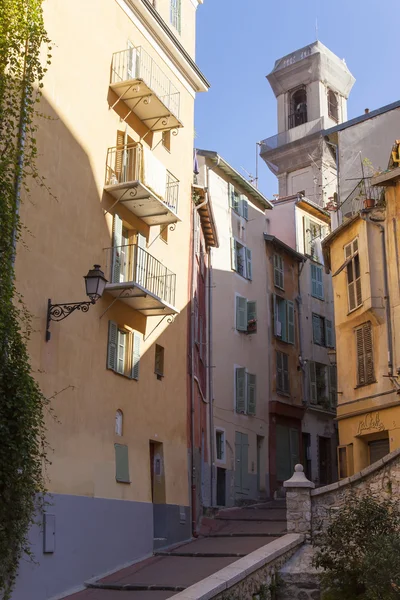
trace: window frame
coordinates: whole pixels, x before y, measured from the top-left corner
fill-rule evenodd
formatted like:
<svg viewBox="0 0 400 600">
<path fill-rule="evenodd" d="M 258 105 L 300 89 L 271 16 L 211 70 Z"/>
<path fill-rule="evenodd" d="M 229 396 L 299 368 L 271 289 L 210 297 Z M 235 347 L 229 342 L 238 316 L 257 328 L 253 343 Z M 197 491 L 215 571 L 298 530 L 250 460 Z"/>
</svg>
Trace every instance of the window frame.
<svg viewBox="0 0 400 600">
<path fill-rule="evenodd" d="M 215 429 L 215 439 L 216 457 L 216 461 L 221 464 L 226 462 L 226 434 L 224 429 L 218 427 L 216 428 Z M 222 445 L 221 446 L 221 455 L 219 458 L 218 453 L 218 436 L 220 433 Z"/>
<path fill-rule="evenodd" d="M 252 250 L 247 246 L 243 244 L 236 237 L 232 236 L 231 239 L 231 266 L 232 270 L 245 279 L 252 282 Z M 242 266 L 242 270 L 237 269 L 239 265 L 238 254 L 239 250 L 242 254 L 240 261 Z"/>
<path fill-rule="evenodd" d="M 110 320 L 108 323 L 108 333 L 106 359 L 106 368 L 121 376 L 131 379 L 138 380 L 139 376 L 141 355 L 140 348 L 142 336 L 139 332 L 120 326 L 117 322 Z M 126 336 L 126 343 L 124 348 L 123 367 L 123 372 L 119 368 L 119 361 L 120 335 Z M 115 335 L 115 340 L 112 339 Z"/>
<path fill-rule="evenodd" d="M 281 341 L 295 346 L 296 336 L 296 322 L 294 302 L 276 294 L 273 294 L 273 307 L 274 333 L 275 337 Z M 284 316 L 284 321 L 280 321 L 277 317 Z M 281 334 L 278 334 L 279 329 L 278 324 L 280 323 Z M 294 319 L 289 319 L 291 313 Z"/>
</svg>

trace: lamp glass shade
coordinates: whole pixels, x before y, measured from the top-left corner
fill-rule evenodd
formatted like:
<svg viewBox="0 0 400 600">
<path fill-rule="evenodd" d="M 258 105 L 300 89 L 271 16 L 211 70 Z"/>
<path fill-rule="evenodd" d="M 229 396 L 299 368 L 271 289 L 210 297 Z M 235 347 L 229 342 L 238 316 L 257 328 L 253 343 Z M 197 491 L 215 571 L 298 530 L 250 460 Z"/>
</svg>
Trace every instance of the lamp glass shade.
<svg viewBox="0 0 400 600">
<path fill-rule="evenodd" d="M 92 302 L 96 302 L 102 295 L 104 291 L 107 280 L 104 275 L 103 271 L 101 270 L 100 265 L 94 265 L 93 269 L 89 270 L 88 274 L 84 277 L 85 281 L 86 291 L 87 296 L 91 299 Z"/>
<path fill-rule="evenodd" d="M 335 366 L 336 364 L 336 350 L 332 349 L 330 350 L 328 350 L 328 356 L 331 366 Z"/>
</svg>

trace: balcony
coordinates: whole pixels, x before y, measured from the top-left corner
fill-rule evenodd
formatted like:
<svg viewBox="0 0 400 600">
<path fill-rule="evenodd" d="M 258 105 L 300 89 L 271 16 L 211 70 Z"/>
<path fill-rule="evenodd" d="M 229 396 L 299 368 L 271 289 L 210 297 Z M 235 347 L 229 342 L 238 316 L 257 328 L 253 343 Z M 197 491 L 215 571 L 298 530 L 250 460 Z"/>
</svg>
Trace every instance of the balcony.
<svg viewBox="0 0 400 600">
<path fill-rule="evenodd" d="M 133 112 L 151 131 L 158 131 L 175 129 L 183 126 L 179 119 L 180 105 L 180 94 L 161 68 L 142 47 L 133 47 L 113 54 L 112 63 L 110 87 L 118 97 L 117 102 L 123 101 L 129 110 L 128 115 Z"/>
<path fill-rule="evenodd" d="M 127 304 L 132 308 L 147 316 L 160 316 L 176 314 L 175 301 L 176 275 L 167 269 L 164 265 L 145 250 L 136 244 L 106 248 L 106 269 L 109 279 L 105 289 L 111 295 Z"/>
<path fill-rule="evenodd" d="M 179 182 L 153 154 L 150 150 L 137 143 L 133 143 L 108 149 L 105 184 L 104 189 L 125 206 L 134 214 L 150 226 L 175 223 L 180 220 L 177 215 L 179 190 Z"/>
<path fill-rule="evenodd" d="M 322 117 L 317 119 L 293 126 L 287 130 L 266 139 L 261 142 L 261 155 L 262 155 L 275 150 L 285 145 L 296 141 L 313 134 L 321 131 L 324 127 L 324 118 Z"/>
<path fill-rule="evenodd" d="M 360 211 L 384 205 L 385 199 L 385 195 L 384 188 L 379 186 L 371 186 L 371 177 L 367 177 L 360 180 L 352 191 L 340 205 L 339 208 L 342 214 L 344 220 L 348 219 L 360 212 Z"/>
</svg>

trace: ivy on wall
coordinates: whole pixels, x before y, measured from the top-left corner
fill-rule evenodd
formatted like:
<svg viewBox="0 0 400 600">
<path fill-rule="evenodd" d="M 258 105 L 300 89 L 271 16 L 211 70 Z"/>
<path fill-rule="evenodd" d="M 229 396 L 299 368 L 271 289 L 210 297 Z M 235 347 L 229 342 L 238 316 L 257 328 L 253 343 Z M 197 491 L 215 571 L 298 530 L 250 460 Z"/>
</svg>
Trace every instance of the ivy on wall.
<svg viewBox="0 0 400 600">
<path fill-rule="evenodd" d="M 42 182 L 36 168 L 37 149 L 35 136 L 39 114 L 38 110 L 43 78 L 51 58 L 49 41 L 43 24 L 42 0 L 1 0 L 0 7 L 0 596 L 5 600 L 10 598 L 22 556 L 31 554 L 28 541 L 28 531 L 43 508 L 45 487 L 46 444 L 44 414 L 47 402 L 33 376 L 27 349 L 31 329 L 29 313 L 15 287 L 15 252 L 21 229 L 19 207 L 21 190 L 29 191 L 29 183 L 35 180 Z M 43 48 L 47 49 L 47 57 L 41 60 Z"/>
</svg>

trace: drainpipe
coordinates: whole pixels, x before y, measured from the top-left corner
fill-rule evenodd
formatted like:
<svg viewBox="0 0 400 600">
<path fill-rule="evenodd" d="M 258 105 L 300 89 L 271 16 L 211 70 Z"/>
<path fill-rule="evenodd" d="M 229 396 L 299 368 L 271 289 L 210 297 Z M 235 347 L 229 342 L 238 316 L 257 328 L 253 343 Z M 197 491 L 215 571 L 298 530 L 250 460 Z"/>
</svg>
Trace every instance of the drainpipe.
<svg viewBox="0 0 400 600">
<path fill-rule="evenodd" d="M 393 376 L 393 355 L 392 330 L 390 300 L 388 278 L 387 259 L 385 239 L 385 229 L 381 224 L 371 220 L 370 218 L 360 213 L 361 219 L 379 228 L 381 235 L 381 239 L 383 263 L 384 285 L 385 309 L 386 314 L 387 332 L 388 356 L 388 375 Z"/>
<path fill-rule="evenodd" d="M 298 265 L 298 295 L 296 299 L 296 302 L 298 310 L 299 334 L 299 351 L 301 359 L 302 380 L 302 384 L 303 402 L 304 404 L 306 397 L 306 377 L 304 357 L 303 350 L 303 342 L 302 319 L 302 307 L 301 284 L 301 274 L 305 264 L 305 260 L 301 265 Z"/>
<path fill-rule="evenodd" d="M 208 327 L 208 355 L 207 357 L 208 373 L 209 418 L 209 442 L 210 454 L 209 458 L 210 462 L 210 505 L 213 506 L 214 482 L 214 439 L 213 401 L 213 391 L 212 344 L 212 256 L 211 247 L 208 250 Z"/>
</svg>

